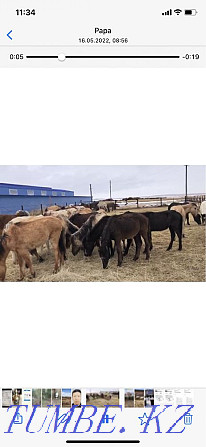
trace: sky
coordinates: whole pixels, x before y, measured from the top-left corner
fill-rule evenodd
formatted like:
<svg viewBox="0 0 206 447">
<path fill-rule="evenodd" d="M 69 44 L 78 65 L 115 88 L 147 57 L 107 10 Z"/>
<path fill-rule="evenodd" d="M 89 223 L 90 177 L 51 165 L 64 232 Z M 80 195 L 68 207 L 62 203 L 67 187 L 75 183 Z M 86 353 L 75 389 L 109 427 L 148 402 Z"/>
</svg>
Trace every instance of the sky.
<svg viewBox="0 0 206 447">
<path fill-rule="evenodd" d="M 76 195 L 90 195 L 89 188 L 90 183 L 92 184 L 93 198 L 109 198 L 109 182 L 111 179 L 112 185 L 112 198 L 137 197 L 158 196 L 162 196 L 185 193 L 185 166 L 181 165 L 138 165 L 107 165 L 72 165 L 74 166 L 62 165 L 4 165 L 0 167 L 0 182 L 5 183 L 10 183 L 25 184 L 34 186 L 45 186 L 55 188 L 73 190 Z M 205 193 L 205 166 L 195 165 L 188 165 L 188 194 L 194 194 Z"/>
</svg>

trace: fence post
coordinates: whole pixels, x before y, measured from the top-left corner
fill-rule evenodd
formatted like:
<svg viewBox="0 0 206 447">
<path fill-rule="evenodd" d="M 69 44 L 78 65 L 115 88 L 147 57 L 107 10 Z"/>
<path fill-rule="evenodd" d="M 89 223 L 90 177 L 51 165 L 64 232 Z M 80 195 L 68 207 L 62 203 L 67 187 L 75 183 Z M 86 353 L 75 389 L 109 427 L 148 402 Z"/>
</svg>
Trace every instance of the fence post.
<svg viewBox="0 0 206 447">
<path fill-rule="evenodd" d="M 41 209 L 41 213 L 43 216 L 43 208 L 42 204 L 40 205 Z"/>
<path fill-rule="evenodd" d="M 138 199 L 136 200 L 137 204 L 137 209 L 138 207 L 139 199 L 138 201 Z"/>
<path fill-rule="evenodd" d="M 23 205 L 21 205 L 21 209 L 23 212 Z"/>
<path fill-rule="evenodd" d="M 160 205 L 162 208 L 162 198 L 160 198 Z"/>
</svg>

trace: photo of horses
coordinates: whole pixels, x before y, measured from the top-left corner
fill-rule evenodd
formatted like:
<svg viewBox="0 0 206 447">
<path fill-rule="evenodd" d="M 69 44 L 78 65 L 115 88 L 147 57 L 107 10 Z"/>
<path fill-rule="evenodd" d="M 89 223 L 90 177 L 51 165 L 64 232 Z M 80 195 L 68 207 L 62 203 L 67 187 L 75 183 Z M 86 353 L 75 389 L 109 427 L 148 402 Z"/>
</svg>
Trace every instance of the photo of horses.
<svg viewBox="0 0 206 447">
<path fill-rule="evenodd" d="M 125 389 L 125 393 L 124 395 L 125 399 L 124 400 L 125 408 L 134 408 L 134 389 Z"/>
<path fill-rule="evenodd" d="M 95 388 L 97 389 L 88 389 L 86 393 L 86 404 L 89 405 L 93 405 L 97 407 L 103 407 L 106 405 L 119 405 L 119 390 L 117 389 L 99 389 Z"/>
<path fill-rule="evenodd" d="M 135 409 L 136 407 L 140 408 L 144 407 L 144 389 L 135 389 Z"/>
<path fill-rule="evenodd" d="M 160 166 L 116 166 L 79 166 L 14 166 L 0 167 L 0 174 L 5 183 L 0 183 L 0 281 L 53 282 L 195 282 L 205 282 L 205 219 L 206 215 L 205 166 Z M 44 173 L 44 185 L 40 185 Z"/>
</svg>

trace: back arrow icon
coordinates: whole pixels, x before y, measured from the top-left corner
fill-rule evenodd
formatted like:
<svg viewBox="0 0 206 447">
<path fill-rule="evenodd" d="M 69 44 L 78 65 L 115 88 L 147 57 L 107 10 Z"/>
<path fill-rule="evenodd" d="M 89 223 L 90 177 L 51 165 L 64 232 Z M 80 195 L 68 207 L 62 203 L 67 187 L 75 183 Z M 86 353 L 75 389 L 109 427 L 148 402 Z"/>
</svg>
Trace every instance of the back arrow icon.
<svg viewBox="0 0 206 447">
<path fill-rule="evenodd" d="M 13 32 L 12 31 L 11 29 L 7 34 L 7 36 L 11 41 L 12 39 L 13 38 L 9 35 Z"/>
</svg>

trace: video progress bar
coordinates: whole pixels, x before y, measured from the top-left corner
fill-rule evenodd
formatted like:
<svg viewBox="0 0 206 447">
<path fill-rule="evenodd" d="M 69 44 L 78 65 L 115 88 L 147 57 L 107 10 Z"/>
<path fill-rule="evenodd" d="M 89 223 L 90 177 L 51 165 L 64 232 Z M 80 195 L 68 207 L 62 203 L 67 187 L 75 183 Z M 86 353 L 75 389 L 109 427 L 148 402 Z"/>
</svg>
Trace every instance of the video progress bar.
<svg viewBox="0 0 206 447">
<path fill-rule="evenodd" d="M 90 56 L 65 56 L 66 59 L 159 59 L 175 59 L 180 58 L 180 56 L 174 55 L 147 55 L 127 56 L 122 56 L 124 55 L 116 56 L 107 55 L 97 56 L 92 55 Z M 44 59 L 42 58 L 49 59 L 58 59 L 58 56 L 52 56 L 45 55 L 47 56 L 41 55 L 29 55 L 25 57 L 31 59 L 39 59 L 37 58 Z"/>
<path fill-rule="evenodd" d="M 105 441 L 101 440 L 78 440 L 67 440 L 66 443 L 95 443 L 100 444 L 115 443 L 119 443 L 124 444 L 128 443 L 132 444 L 131 443 L 135 444 L 136 443 L 140 443 L 140 441 L 138 440 L 106 440 Z"/>
</svg>

